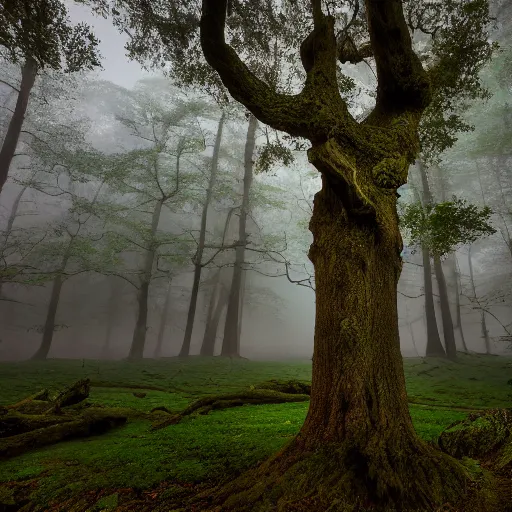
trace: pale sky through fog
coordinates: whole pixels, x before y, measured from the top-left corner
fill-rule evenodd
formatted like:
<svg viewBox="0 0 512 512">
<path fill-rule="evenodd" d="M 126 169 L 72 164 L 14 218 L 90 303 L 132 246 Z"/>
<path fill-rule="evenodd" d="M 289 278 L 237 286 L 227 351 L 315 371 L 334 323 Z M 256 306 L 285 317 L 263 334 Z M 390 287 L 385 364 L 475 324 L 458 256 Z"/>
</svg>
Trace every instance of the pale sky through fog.
<svg viewBox="0 0 512 512">
<path fill-rule="evenodd" d="M 89 7 L 78 5 L 71 1 L 67 1 L 66 4 L 70 18 L 73 23 L 84 22 L 90 25 L 97 38 L 101 41 L 99 47 L 102 58 L 102 65 L 104 69 L 99 72 L 100 78 L 113 82 L 124 87 L 131 88 L 140 79 L 151 74 L 143 70 L 139 64 L 128 59 L 124 46 L 128 39 L 127 35 L 123 33 L 119 33 L 110 20 L 92 14 Z"/>
</svg>

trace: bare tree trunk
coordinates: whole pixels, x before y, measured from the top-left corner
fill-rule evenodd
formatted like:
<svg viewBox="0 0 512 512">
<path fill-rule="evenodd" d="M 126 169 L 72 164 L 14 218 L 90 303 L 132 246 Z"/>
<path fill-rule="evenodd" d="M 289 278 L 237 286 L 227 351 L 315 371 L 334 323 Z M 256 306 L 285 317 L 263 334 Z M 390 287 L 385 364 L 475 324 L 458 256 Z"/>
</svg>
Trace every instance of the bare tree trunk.
<svg viewBox="0 0 512 512">
<path fill-rule="evenodd" d="M 225 114 L 223 111 L 218 125 L 211 165 L 211 172 L 205 200 L 203 207 L 198 245 L 194 260 L 194 275 L 192 288 L 183 343 L 178 357 L 185 357 L 189 355 L 197 302 L 200 281 L 202 268 L 202 257 L 204 250 L 206 235 L 207 218 L 208 210 L 211 201 L 213 190 L 216 180 L 222 135 L 225 118 Z"/>
<path fill-rule="evenodd" d="M 219 294 L 216 302 L 211 321 L 209 323 L 205 332 L 200 354 L 203 356 L 213 356 L 214 354 L 218 328 L 222 314 L 228 300 L 228 294 L 226 289 L 221 283 L 219 286 Z"/>
<path fill-rule="evenodd" d="M 512 257 L 512 241 L 506 217 L 504 212 L 509 212 L 502 184 L 500 171 L 501 163 L 501 159 L 497 158 L 492 164 L 496 181 L 499 191 L 502 212 L 499 212 L 501 218 L 503 223 L 504 229 L 502 231 L 502 235 L 509 251 L 509 252 Z"/>
<path fill-rule="evenodd" d="M 220 290 L 220 277 L 221 269 L 216 269 L 215 273 L 211 287 L 212 288 L 209 300 L 206 322 L 205 323 L 205 332 L 203 337 L 203 341 L 201 346 L 200 355 L 213 355 L 206 352 L 209 352 L 205 348 L 207 334 L 210 330 L 215 308 L 218 301 L 218 297 Z"/>
<path fill-rule="evenodd" d="M 238 345 L 237 350 L 240 354 L 240 345 L 242 329 L 243 317 L 244 301 L 246 286 L 246 278 L 247 274 L 246 270 L 243 270 L 242 275 L 242 279 L 240 291 L 240 308 L 239 312 L 238 333 Z"/>
<path fill-rule="evenodd" d="M 456 324 L 455 326 L 459 328 L 461 339 L 462 344 L 464 352 L 468 353 L 468 349 L 465 340 L 462 322 L 461 316 L 460 295 L 461 286 L 460 281 L 460 272 L 458 271 L 456 254 L 452 252 L 452 262 L 453 268 L 452 270 L 455 277 L 454 280 L 455 289 L 456 311 Z"/>
<path fill-rule="evenodd" d="M 110 294 L 107 309 L 107 321 L 104 342 L 101 353 L 101 359 L 108 359 L 110 356 L 110 344 L 115 323 L 115 319 L 117 311 L 118 302 L 120 298 L 119 294 L 120 294 L 121 287 L 117 279 L 111 278 Z"/>
<path fill-rule="evenodd" d="M 255 135 L 258 124 L 256 117 L 251 114 L 249 118 L 249 124 L 246 139 L 244 162 L 244 182 L 243 195 L 239 223 L 239 231 L 238 238 L 240 246 L 236 248 L 236 254 L 230 293 L 228 303 L 221 356 L 239 357 L 240 306 L 241 298 L 241 287 L 243 268 L 242 268 L 245 257 L 245 245 L 247 241 L 246 225 L 250 199 L 249 195 L 253 177 L 253 156 L 255 144 Z"/>
<path fill-rule="evenodd" d="M 215 306 L 218 299 L 217 297 L 221 289 L 221 269 L 217 269 L 213 281 L 212 286 L 213 290 L 210 298 L 205 327 L 205 331 L 200 352 L 201 355 L 213 355 L 214 347 L 212 349 L 212 344 L 214 345 L 217 331 L 217 327 L 215 327 L 215 333 L 213 339 L 211 337 L 211 332 L 213 328 L 211 325 L 212 319 L 214 315 Z M 233 207 L 229 211 L 226 217 L 223 233 L 222 241 L 222 245 L 225 244 L 226 237 L 232 216 L 237 207 Z"/>
<path fill-rule="evenodd" d="M 446 355 L 451 358 L 456 358 L 456 351 L 453 330 L 453 324 L 447 298 L 447 292 L 446 285 L 440 259 L 434 255 L 434 269 L 439 289 L 439 293 L 441 301 L 441 311 L 446 351 Z M 418 159 L 418 166 L 420 173 L 423 191 L 423 204 L 432 204 L 433 200 L 429 185 L 425 167 L 421 159 Z M 432 311 L 430 314 L 435 320 L 435 311 L 432 297 Z M 432 294 L 432 285 L 430 284 L 428 293 Z M 430 251 L 428 251 L 428 256 L 429 260 L 428 267 L 430 267 Z M 425 253 L 424 254 L 424 270 L 426 262 Z M 429 349 L 429 339 L 427 343 L 427 352 Z M 427 319 L 427 331 L 429 327 L 429 323 Z M 437 337 L 439 335 L 436 323 Z M 427 286 L 425 286 L 425 294 L 427 291 Z M 437 344 L 436 339 L 432 343 Z M 433 329 L 433 325 L 431 325 L 431 332 Z M 438 358 L 441 354 L 437 354 Z M 425 276 L 425 281 L 428 279 Z"/>
<path fill-rule="evenodd" d="M 164 306 L 163 306 L 158 335 L 157 342 L 154 353 L 154 358 L 156 359 L 160 357 L 161 355 L 162 348 L 165 331 L 167 324 L 169 312 L 172 287 L 171 289 L 171 282 L 169 282 L 166 296 Z"/>
<path fill-rule="evenodd" d="M 30 95 L 38 70 L 37 64 L 34 59 L 27 57 L 22 68 L 22 73 L 20 89 L 13 115 L 12 115 L 0 152 L 0 194 L 8 177 L 9 169 L 14 156 L 24 120 Z"/>
<path fill-rule="evenodd" d="M 137 319 L 133 334 L 132 342 L 129 354 L 129 359 L 139 359 L 143 358 L 144 349 L 146 340 L 148 308 L 149 290 L 153 269 L 156 252 L 155 241 L 155 236 L 158 228 L 164 197 L 156 203 L 152 216 L 151 235 L 150 247 L 146 253 L 144 271 L 141 284 L 138 290 L 137 298 L 138 310 Z"/>
<path fill-rule="evenodd" d="M 447 287 L 445 278 L 440 258 L 438 255 L 434 255 L 434 268 L 438 284 L 440 300 L 445 344 L 447 356 L 451 359 L 456 359 L 457 355 L 453 323 L 450 310 Z"/>
<path fill-rule="evenodd" d="M 426 357 L 446 357 L 446 353 L 442 344 L 438 328 L 435 312 L 432 281 L 432 272 L 429 248 L 423 245 L 421 247 L 422 255 L 425 304 L 425 313 L 427 337 L 426 352 Z M 422 202 L 417 188 L 412 186 L 416 201 Z M 423 191 L 425 191 L 425 184 L 426 176 L 420 171 L 423 184 Z M 424 202 L 428 196 L 429 190 L 427 185 L 427 196 L 424 195 Z"/>
<path fill-rule="evenodd" d="M 6 227 L 5 235 L 3 243 L 4 249 L 7 244 L 8 239 L 11 233 L 14 222 L 16 218 L 19 207 L 22 197 L 27 189 L 29 185 L 25 185 L 20 191 L 16 197 L 13 203 Z M 2 295 L 3 282 L 0 278 L 0 298 Z"/>
<path fill-rule="evenodd" d="M 431 269 L 430 253 L 427 247 L 422 246 L 423 264 L 424 287 L 425 299 L 425 309 L 427 334 L 426 357 L 445 357 L 446 353 L 442 344 L 440 337 L 436 319 L 433 293 Z"/>
<path fill-rule="evenodd" d="M 70 256 L 69 249 L 71 245 L 70 243 L 68 250 L 64 256 L 61 266 L 53 282 L 51 294 L 44 327 L 42 341 L 40 347 L 32 357 L 31 360 L 44 360 L 46 359 L 51 348 L 51 346 L 55 329 L 55 323 L 62 287 L 64 283 L 63 276 Z"/>
<path fill-rule="evenodd" d="M 481 319 L 481 329 L 482 337 L 484 341 L 485 351 L 486 354 L 492 354 L 490 343 L 489 335 L 486 324 L 485 313 L 484 309 L 480 309 Z M 470 280 L 474 299 L 477 299 L 476 285 L 475 285 L 473 269 L 471 251 L 471 245 L 468 251 L 468 262 L 470 274 Z"/>
</svg>

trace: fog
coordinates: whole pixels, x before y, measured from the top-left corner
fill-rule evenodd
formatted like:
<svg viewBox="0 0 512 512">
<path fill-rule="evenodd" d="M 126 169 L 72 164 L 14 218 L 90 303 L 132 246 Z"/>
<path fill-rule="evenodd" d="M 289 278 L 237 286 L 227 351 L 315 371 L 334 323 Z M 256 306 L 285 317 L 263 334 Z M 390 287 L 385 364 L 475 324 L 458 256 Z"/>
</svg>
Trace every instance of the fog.
<svg viewBox="0 0 512 512">
<path fill-rule="evenodd" d="M 6 240 L 3 257 L 6 267 L 25 261 L 27 270 L 2 282 L 0 360 L 29 359 L 40 347 L 56 275 L 65 276 L 59 299 L 48 358 L 124 358 L 128 355 L 138 317 L 138 294 L 130 280 L 139 279 L 147 249 L 142 242 L 129 247 L 114 239 L 107 243 L 101 233 L 134 231 L 144 241 L 151 223 L 140 205 L 129 214 L 122 210 L 123 222 L 113 221 L 115 204 L 134 208 L 135 195 L 149 185 L 135 178 L 128 186 L 112 181 L 96 202 L 102 208 L 85 221 L 86 206 L 79 214 L 70 206 L 78 199 L 91 203 L 102 179 L 97 165 L 116 173 L 120 164 L 109 160 L 107 156 L 148 149 L 149 124 L 141 128 L 145 136 L 134 135 L 134 124 L 148 122 L 139 109 L 151 104 L 157 112 L 172 111 L 176 89 L 167 78 L 128 59 L 124 46 L 130 37 L 114 28 L 110 21 L 93 15 L 87 7 L 67 2 L 71 21 L 89 23 L 99 40 L 102 70 L 74 73 L 61 80 L 57 73 L 38 76 L 23 125 L 38 138 L 23 132 L 0 200 Z M 294 151 L 294 163 L 273 162 L 269 169 L 255 173 L 247 228 L 254 251 L 245 250 L 240 321 L 240 355 L 250 359 L 307 359 L 312 357 L 315 310 L 314 276 L 307 254 L 312 237 L 307 228 L 314 194 L 320 187 L 320 179 L 303 151 Z M 475 130 L 461 134 L 454 146 L 445 152 L 439 165 L 429 170 L 429 179 L 437 202 L 454 194 L 478 205 L 490 205 L 495 233 L 468 244 L 460 243 L 442 260 L 458 351 L 463 349 L 462 334 L 468 351 L 486 352 L 482 327 L 482 310 L 492 353 L 505 355 L 508 349 L 512 322 L 512 250 L 510 245 L 512 161 L 507 151 L 493 152 L 486 140 L 488 131 L 500 132 L 496 120 L 511 97 L 511 89 L 497 84 L 492 64 L 482 72 L 493 95 L 484 109 L 478 102 L 463 115 L 478 122 Z M 214 257 L 229 209 L 240 204 L 243 190 L 244 145 L 247 122 L 243 108 L 232 104 L 221 145 L 219 175 L 208 210 L 205 242 L 216 247 L 205 249 L 203 260 L 213 259 L 203 267 L 189 354 L 200 353 L 217 268 L 227 288 L 233 272 L 235 248 L 222 250 Z M 172 252 L 161 252 L 162 271 L 155 260 L 150 281 L 144 356 L 153 357 L 164 318 L 162 357 L 178 356 L 186 328 L 194 273 L 193 248 L 176 245 Z M 162 237 L 188 232 L 188 244 L 196 244 L 220 110 L 201 90 L 183 90 L 182 102 L 203 102 L 207 106 L 176 123 L 186 136 L 203 138 L 204 147 L 190 153 L 186 171 L 193 185 L 162 217 L 157 226 Z M 404 232 L 403 266 L 398 297 L 401 351 L 405 357 L 424 356 L 427 343 L 422 248 L 409 242 Z M 8 84 L 20 85 L 20 66 L 5 65 L 1 72 L 2 136 L 5 132 L 16 98 Z M 84 226 L 82 245 L 64 271 L 60 270 L 62 225 Z M 371 106 L 373 99 L 364 92 L 375 86 L 367 65 L 347 65 L 347 74 L 357 81 L 362 96 L 354 116 Z M 444 336 L 437 279 L 432 271 L 434 304 L 441 340 Z M 268 133 L 260 123 L 257 130 L 254 162 L 260 157 Z M 220 353 L 227 310 L 221 309 L 215 354 Z M 237 213 L 228 226 L 227 244 L 238 241 Z M 46 143 L 68 163 L 62 168 L 43 147 Z M 9 218 L 21 189 L 23 193 L 9 236 Z M 417 166 L 410 166 L 410 181 L 422 191 Z M 414 201 L 410 183 L 399 190 L 403 201 Z M 171 167 L 171 150 L 161 161 L 162 174 Z M 164 311 L 167 281 L 172 277 L 168 310 Z M 455 288 L 454 267 L 460 275 L 460 284 Z M 73 151 L 91 152 L 80 160 Z M 471 247 L 473 281 L 467 255 Z M 488 110 L 498 112 L 491 123 Z M 72 124 L 74 132 L 58 129 Z M 484 179 L 478 180 L 475 164 Z M 446 173 L 443 185 L 438 173 Z M 38 179 L 29 176 L 38 170 Z"/>
</svg>

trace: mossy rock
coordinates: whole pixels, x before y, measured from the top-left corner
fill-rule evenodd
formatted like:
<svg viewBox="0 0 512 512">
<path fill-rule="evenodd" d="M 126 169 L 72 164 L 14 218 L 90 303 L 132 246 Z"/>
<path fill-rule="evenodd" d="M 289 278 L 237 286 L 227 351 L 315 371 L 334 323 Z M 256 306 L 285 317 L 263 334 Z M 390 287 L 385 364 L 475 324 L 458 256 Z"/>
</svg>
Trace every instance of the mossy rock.
<svg viewBox="0 0 512 512">
<path fill-rule="evenodd" d="M 504 450 L 511 452 L 510 444 L 512 443 L 512 409 L 495 409 L 478 413 L 470 414 L 466 419 L 455 422 L 448 426 L 441 434 L 439 438 L 439 445 L 443 451 L 457 458 L 467 457 L 480 459 L 484 458 L 495 457 Z M 510 452 L 509 463 L 512 456 Z"/>
<path fill-rule="evenodd" d="M 264 389 L 277 391 L 282 393 L 293 394 L 300 394 L 311 395 L 311 383 L 306 381 L 294 380 L 289 380 L 271 379 L 263 382 L 254 386 L 254 389 Z"/>
</svg>

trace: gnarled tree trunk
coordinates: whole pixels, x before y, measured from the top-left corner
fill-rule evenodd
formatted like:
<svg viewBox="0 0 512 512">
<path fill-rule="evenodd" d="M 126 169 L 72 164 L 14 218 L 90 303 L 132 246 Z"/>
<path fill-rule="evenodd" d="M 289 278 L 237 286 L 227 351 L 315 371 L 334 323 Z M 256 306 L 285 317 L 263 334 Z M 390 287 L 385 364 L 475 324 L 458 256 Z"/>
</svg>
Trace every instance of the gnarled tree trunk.
<svg viewBox="0 0 512 512">
<path fill-rule="evenodd" d="M 339 93 L 336 65 L 340 50 L 336 38 L 334 17 L 323 14 L 320 0 L 311 1 L 314 29 L 302 42 L 300 58 L 307 76 L 302 92 L 293 96 L 278 93 L 252 73 L 223 38 L 227 1 L 202 0 L 201 43 L 207 62 L 215 68 L 232 96 L 249 108 L 259 120 L 291 135 L 306 137 L 311 143 L 308 159 L 322 175 L 322 190 L 316 194 L 310 228 L 314 238 L 309 254 L 315 268 L 316 290 L 316 315 L 311 400 L 306 420 L 297 436 L 274 457 L 224 486 L 216 494 L 221 510 L 354 510 L 432 510 L 446 501 L 464 496 L 468 475 L 460 463 L 419 439 L 415 431 L 409 413 L 398 336 L 397 285 L 402 265 L 402 246 L 396 206 L 397 189 L 406 182 L 408 166 L 419 152 L 418 127 L 421 113 L 430 101 L 429 82 L 418 57 L 414 54 L 400 1 L 365 1 L 372 51 L 376 64 L 378 80 L 376 106 L 361 124 L 354 121 Z"/>
<path fill-rule="evenodd" d="M 457 462 L 419 439 L 414 429 L 408 409 L 404 373 L 398 338 L 397 285 L 401 269 L 401 240 L 396 215 L 387 215 L 385 210 L 378 212 L 379 226 L 368 216 L 352 215 L 342 186 L 323 174 L 322 189 L 314 198 L 314 211 L 310 224 L 314 239 L 309 255 L 315 267 L 316 289 L 316 313 L 311 398 L 308 414 L 299 434 L 274 457 L 223 488 L 216 495 L 224 510 L 249 510 L 254 502 L 264 500 L 265 488 L 273 486 L 279 474 L 281 482 L 273 497 L 274 503 L 280 503 L 279 496 L 286 502 L 300 503 L 314 511 L 326 510 L 336 502 L 341 507 L 346 503 L 354 507 L 346 510 L 365 510 L 377 505 L 376 510 L 432 510 L 432 502 L 441 498 L 444 485 L 447 492 L 462 493 L 466 477 Z"/>
<path fill-rule="evenodd" d="M 8 177 L 10 165 L 14 156 L 24 120 L 30 95 L 38 70 L 37 64 L 34 59 L 27 57 L 22 68 L 22 74 L 20 88 L 15 108 L 8 127 L 0 152 L 0 194 Z"/>
</svg>

